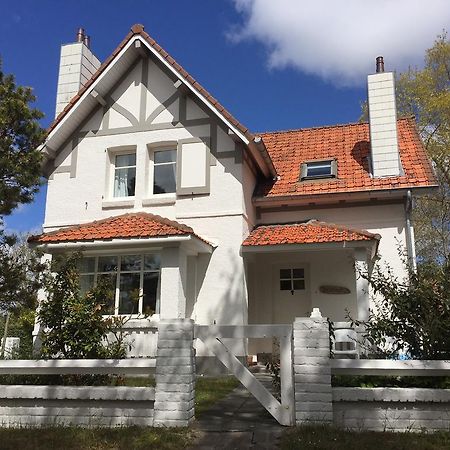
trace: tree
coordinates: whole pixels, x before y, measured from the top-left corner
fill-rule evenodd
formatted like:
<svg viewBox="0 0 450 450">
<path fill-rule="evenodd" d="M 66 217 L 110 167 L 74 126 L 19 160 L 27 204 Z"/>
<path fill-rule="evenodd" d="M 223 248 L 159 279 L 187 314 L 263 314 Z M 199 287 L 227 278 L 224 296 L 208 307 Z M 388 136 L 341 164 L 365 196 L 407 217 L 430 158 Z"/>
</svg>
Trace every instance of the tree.
<svg viewBox="0 0 450 450">
<path fill-rule="evenodd" d="M 3 216 L 11 213 L 18 204 L 31 202 L 40 185 L 40 176 L 41 154 L 38 147 L 45 137 L 45 133 L 38 123 L 43 114 L 29 105 L 36 100 L 31 88 L 16 86 L 13 75 L 5 75 L 2 71 L 0 59 L 0 313 L 6 315 L 13 314 L 13 324 L 25 317 L 29 318 L 36 305 L 37 292 L 40 286 L 39 274 L 43 267 L 40 262 L 40 255 L 36 252 L 29 249 L 24 240 L 20 241 L 16 236 L 5 234 L 3 227 Z"/>
<path fill-rule="evenodd" d="M 7 215 L 20 203 L 27 203 L 31 202 L 40 185 L 40 167 L 42 156 L 38 148 L 45 136 L 45 131 L 40 127 L 38 120 L 44 116 L 40 111 L 30 106 L 35 100 L 32 89 L 28 87 L 16 86 L 14 76 L 3 74 L 0 59 L 0 216 Z"/>
<path fill-rule="evenodd" d="M 126 352 L 124 342 L 125 334 L 120 330 L 121 322 L 112 318 L 103 318 L 104 308 L 112 294 L 110 286 L 99 284 L 91 290 L 85 293 L 81 292 L 79 277 L 78 264 L 81 254 L 73 254 L 61 260 L 55 259 L 53 269 L 54 275 L 48 276 L 45 283 L 46 297 L 39 305 L 38 320 L 42 329 L 42 356 L 46 358 L 87 358 L 124 357 Z M 112 342 L 108 342 L 108 333 L 114 336 Z"/>
<path fill-rule="evenodd" d="M 399 75 L 397 83 L 397 107 L 401 115 L 414 115 L 427 152 L 433 163 L 439 183 L 439 189 L 436 193 L 417 198 L 413 217 L 416 230 L 416 243 L 419 259 L 427 263 L 434 262 L 447 265 L 450 263 L 450 43 L 445 32 L 435 40 L 433 47 L 426 51 L 424 69 L 410 69 L 406 72 Z"/>
<path fill-rule="evenodd" d="M 375 303 L 376 307 L 370 311 L 369 318 L 366 322 L 353 321 L 358 325 L 364 325 L 365 331 L 365 340 L 370 344 L 370 348 L 385 357 L 396 357 L 405 354 L 414 359 L 450 359 L 450 266 L 430 263 L 421 263 L 416 271 L 408 265 L 403 257 L 408 275 L 403 281 L 394 276 L 394 271 L 388 266 L 383 267 L 378 264 L 370 275 L 362 273 L 360 275 L 367 279 L 377 299 Z"/>
</svg>

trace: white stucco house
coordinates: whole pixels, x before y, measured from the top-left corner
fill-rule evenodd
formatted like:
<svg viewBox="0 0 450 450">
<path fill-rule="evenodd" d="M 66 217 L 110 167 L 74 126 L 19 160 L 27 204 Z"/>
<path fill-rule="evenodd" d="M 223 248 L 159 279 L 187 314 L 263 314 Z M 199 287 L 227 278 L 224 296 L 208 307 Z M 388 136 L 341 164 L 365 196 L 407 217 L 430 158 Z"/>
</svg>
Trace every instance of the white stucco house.
<svg viewBox="0 0 450 450">
<path fill-rule="evenodd" d="M 323 315 L 335 321 L 345 320 L 346 310 L 359 319 L 367 317 L 370 301 L 366 282 L 355 273 L 355 266 L 368 271 L 378 257 L 388 262 L 402 276 L 402 265 L 396 249 L 398 241 L 414 259 L 414 237 L 410 220 L 411 198 L 435 187 L 436 181 L 412 118 L 396 120 L 393 74 L 385 72 L 379 58 L 376 73 L 368 76 L 369 122 L 254 134 L 238 121 L 139 26 L 135 25 L 103 65 L 93 54 L 81 30 L 75 43 L 62 45 L 55 118 L 43 147 L 48 188 L 43 234 L 30 239 L 51 255 L 81 249 L 85 257 L 81 273 L 82 289 L 89 289 L 101 276 L 109 280 L 115 293 L 104 313 L 148 316 L 134 322 L 171 318 L 193 318 L 199 324 L 289 323 L 318 306 Z M 238 347 L 240 354 L 272 351 L 268 341 Z M 139 302 L 134 301 L 131 292 L 139 292 Z M 197 348 L 197 355 L 206 355 L 205 349 Z"/>
</svg>

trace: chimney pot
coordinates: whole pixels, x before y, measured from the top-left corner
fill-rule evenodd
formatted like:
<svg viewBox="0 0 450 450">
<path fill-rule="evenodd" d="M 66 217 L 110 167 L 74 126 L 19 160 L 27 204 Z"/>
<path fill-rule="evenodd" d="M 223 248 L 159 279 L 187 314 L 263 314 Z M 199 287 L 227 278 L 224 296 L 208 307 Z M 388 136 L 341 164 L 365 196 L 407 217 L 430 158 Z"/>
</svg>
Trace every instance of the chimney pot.
<svg viewBox="0 0 450 450">
<path fill-rule="evenodd" d="M 380 73 L 384 72 L 384 60 L 382 56 L 378 56 L 376 59 L 376 73 Z"/>
<path fill-rule="evenodd" d="M 84 45 L 88 48 L 90 48 L 90 36 L 86 35 L 85 35 L 83 39 Z"/>
<path fill-rule="evenodd" d="M 76 42 L 82 43 L 84 41 L 85 37 L 85 31 L 84 29 L 80 27 L 77 32 L 76 37 Z"/>
</svg>

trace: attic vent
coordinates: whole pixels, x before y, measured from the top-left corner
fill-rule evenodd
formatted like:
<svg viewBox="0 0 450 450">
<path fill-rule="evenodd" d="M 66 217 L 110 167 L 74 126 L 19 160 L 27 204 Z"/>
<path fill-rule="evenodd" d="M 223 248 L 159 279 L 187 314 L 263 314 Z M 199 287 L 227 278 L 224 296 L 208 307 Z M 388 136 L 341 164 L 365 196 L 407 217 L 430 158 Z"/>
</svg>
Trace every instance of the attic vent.
<svg viewBox="0 0 450 450">
<path fill-rule="evenodd" d="M 334 178 L 337 176 L 337 160 L 316 160 L 303 163 L 300 168 L 300 181 L 313 179 Z"/>
</svg>

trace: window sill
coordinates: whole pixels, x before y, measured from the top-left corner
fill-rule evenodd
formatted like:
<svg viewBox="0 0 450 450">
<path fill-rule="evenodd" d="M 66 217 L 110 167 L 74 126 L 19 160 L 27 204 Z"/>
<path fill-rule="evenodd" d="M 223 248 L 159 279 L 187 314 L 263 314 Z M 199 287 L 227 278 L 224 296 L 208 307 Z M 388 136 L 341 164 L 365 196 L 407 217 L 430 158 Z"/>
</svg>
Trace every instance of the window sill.
<svg viewBox="0 0 450 450">
<path fill-rule="evenodd" d="M 102 209 L 126 208 L 134 207 L 134 205 L 135 201 L 133 197 L 132 199 L 115 200 L 103 201 L 102 204 Z"/>
<path fill-rule="evenodd" d="M 176 203 L 176 194 L 172 194 L 168 195 L 160 194 L 161 195 L 156 195 L 142 200 L 142 206 L 148 206 L 167 205 L 172 205 Z"/>
</svg>

